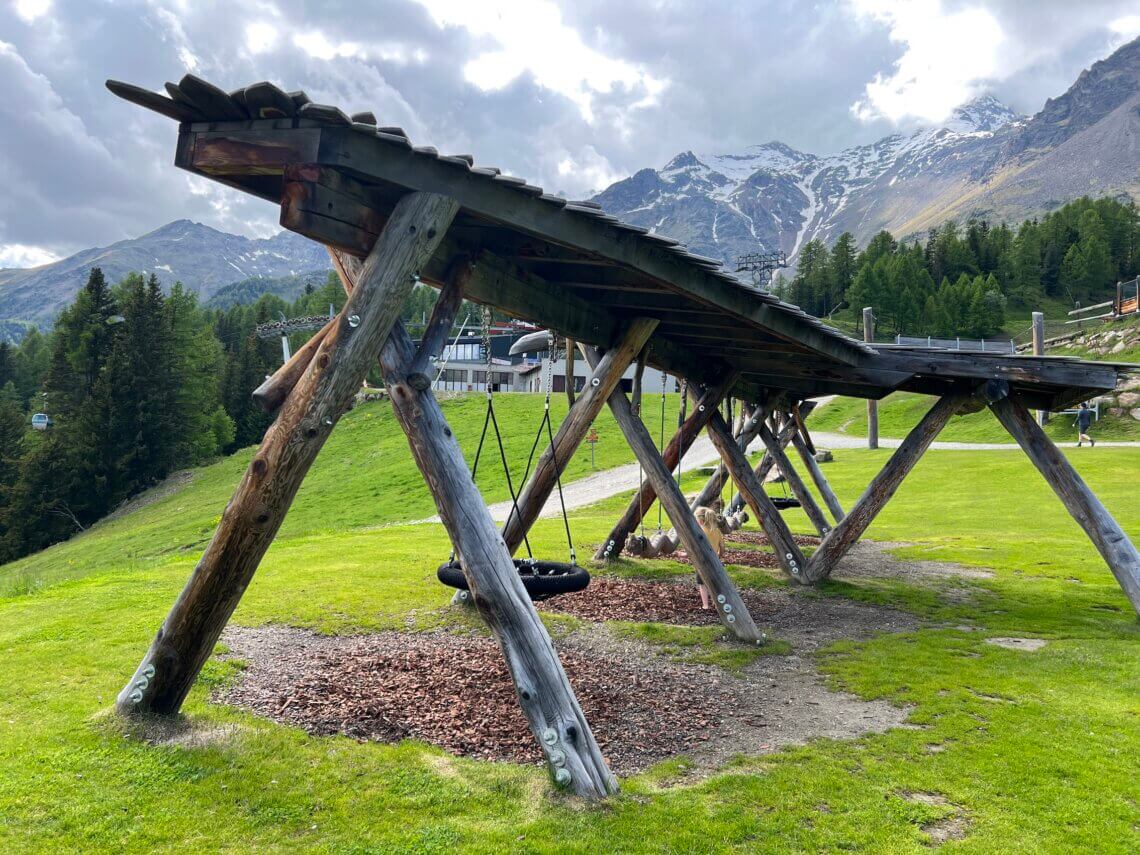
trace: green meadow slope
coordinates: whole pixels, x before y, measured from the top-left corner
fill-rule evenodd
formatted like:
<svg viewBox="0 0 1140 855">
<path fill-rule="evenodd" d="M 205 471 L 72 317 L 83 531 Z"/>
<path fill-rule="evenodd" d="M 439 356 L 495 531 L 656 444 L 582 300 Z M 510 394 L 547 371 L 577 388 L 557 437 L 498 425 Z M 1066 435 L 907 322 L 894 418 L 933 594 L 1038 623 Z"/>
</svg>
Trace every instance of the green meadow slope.
<svg viewBox="0 0 1140 855">
<path fill-rule="evenodd" d="M 1098 556 L 1026 459 L 1006 452 L 930 452 L 868 533 L 907 558 L 989 567 L 993 577 L 930 579 L 839 575 L 818 591 L 792 590 L 776 572 L 730 566 L 737 583 L 804 599 L 835 598 L 892 606 L 917 616 L 919 630 L 828 646 L 812 657 L 830 687 L 907 707 L 908 727 L 851 740 L 823 739 L 760 756 L 735 758 L 713 773 L 694 774 L 680 757 L 623 781 L 623 793 L 602 807 L 584 807 L 552 794 L 542 769 L 454 758 L 422 743 L 379 744 L 312 736 L 209 701 L 209 692 L 240 675 L 241 662 L 211 659 L 184 709 L 191 738 L 141 737 L 117 725 L 107 711 L 193 567 L 249 455 L 248 451 L 199 470 L 74 539 L 0 570 L 0 850 L 18 852 L 97 851 L 550 852 L 660 852 L 926 851 L 940 822 L 953 820 L 960 851 L 1136 851 L 1140 782 L 1140 624 Z M 479 632 L 480 628 L 447 606 L 450 592 L 434 580 L 434 568 L 449 552 L 441 526 L 403 524 L 431 514 L 431 502 L 384 405 L 354 410 L 333 434 L 233 619 L 240 625 L 282 624 L 347 635 L 381 629 Z M 1140 537 L 1140 512 L 1134 499 L 1140 448 L 1071 458 L 1132 537 Z M 740 669 L 755 655 L 703 630 L 623 623 L 614 630 L 670 651 L 684 645 L 704 660 Z M 842 449 L 825 471 L 848 508 L 890 452 Z M 497 404 L 520 472 L 541 410 L 541 399 L 503 396 Z M 627 496 L 617 496 L 571 515 L 580 555 L 604 537 Z M 445 412 L 470 455 L 478 439 L 484 401 L 473 396 L 445 402 Z M 634 578 L 692 574 L 676 562 L 621 561 L 609 571 Z M 630 459 L 608 416 L 598 423 L 600 467 Z M 540 555 L 563 555 L 561 521 L 542 520 L 533 539 Z M 1033 654 L 986 644 L 992 636 L 1033 636 L 1049 642 Z M 501 478 L 480 467 L 489 501 L 507 496 Z M 564 616 L 548 619 L 555 634 L 573 633 L 582 623 Z M 588 450 L 571 465 L 575 478 L 589 471 Z M 799 512 L 787 516 L 795 531 L 808 531 Z"/>
</svg>

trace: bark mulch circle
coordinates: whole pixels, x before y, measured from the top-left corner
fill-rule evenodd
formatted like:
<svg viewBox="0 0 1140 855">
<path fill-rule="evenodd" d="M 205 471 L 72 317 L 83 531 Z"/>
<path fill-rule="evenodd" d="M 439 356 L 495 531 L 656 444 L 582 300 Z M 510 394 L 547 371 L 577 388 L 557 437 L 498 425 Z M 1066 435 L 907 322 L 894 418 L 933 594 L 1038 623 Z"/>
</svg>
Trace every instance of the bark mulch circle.
<svg viewBox="0 0 1140 855">
<path fill-rule="evenodd" d="M 584 591 L 550 598 L 539 605 L 540 610 L 567 614 L 593 622 L 616 620 L 665 623 L 687 625 L 711 625 L 719 623 L 715 609 L 702 609 L 697 585 L 674 582 L 653 582 L 595 577 Z M 744 591 L 743 596 L 752 611 L 750 592 Z"/>
<path fill-rule="evenodd" d="M 770 542 L 763 532 L 753 531 L 737 530 L 726 535 L 726 541 L 735 542 L 758 546 L 770 546 Z M 819 546 L 820 538 L 816 536 L 794 535 L 793 539 L 798 546 Z"/>
<path fill-rule="evenodd" d="M 407 738 L 421 739 L 461 756 L 518 762 L 540 762 L 542 757 L 519 706 L 516 693 L 497 644 L 492 639 L 390 632 L 355 638 L 324 638 L 285 628 L 246 630 L 236 627 L 226 633 L 234 654 L 252 662 L 241 682 L 225 691 L 221 699 L 317 735 L 342 734 L 359 739 L 394 742 Z M 625 661 L 613 655 L 565 649 L 559 654 L 585 715 L 611 768 L 620 774 L 637 771 L 673 755 L 686 753 L 710 739 L 732 709 L 734 696 L 710 671 Z"/>
</svg>

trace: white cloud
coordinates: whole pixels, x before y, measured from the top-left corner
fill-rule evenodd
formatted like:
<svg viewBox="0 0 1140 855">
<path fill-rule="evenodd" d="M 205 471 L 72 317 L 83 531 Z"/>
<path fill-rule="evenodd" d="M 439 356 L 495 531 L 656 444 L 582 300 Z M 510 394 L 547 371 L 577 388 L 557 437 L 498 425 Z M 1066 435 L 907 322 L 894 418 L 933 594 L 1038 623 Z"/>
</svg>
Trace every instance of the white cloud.
<svg viewBox="0 0 1140 855">
<path fill-rule="evenodd" d="M 548 0 L 498 0 L 477 4 L 462 0 L 418 0 L 441 27 L 460 27 L 472 34 L 495 42 L 498 46 L 481 52 L 465 65 L 464 73 L 467 80 L 484 91 L 502 89 L 528 71 L 539 85 L 567 97 L 577 105 L 584 119 L 593 121 L 593 100 L 596 94 L 610 93 L 618 86 L 637 92 L 639 96 L 629 107 L 643 107 L 653 105 L 669 81 L 657 78 L 640 66 L 607 56 L 584 43 L 580 33 L 564 23 L 560 9 Z"/>
<path fill-rule="evenodd" d="M 1140 14 L 1132 14 L 1119 17 L 1109 22 L 1109 28 L 1120 42 L 1128 41 L 1140 34 Z"/>
<path fill-rule="evenodd" d="M 329 60 L 339 57 L 357 57 L 361 58 L 365 56 L 362 46 L 355 42 L 349 41 L 331 42 L 322 32 L 313 30 L 294 34 L 292 43 L 316 59 Z"/>
<path fill-rule="evenodd" d="M 37 19 L 46 14 L 50 9 L 52 4 L 50 0 L 14 0 L 13 5 L 14 10 L 17 16 L 26 23 L 32 23 Z"/>
<path fill-rule="evenodd" d="M 25 268 L 41 266 L 58 260 L 59 256 L 40 246 L 15 243 L 0 245 L 0 269 L 7 268 Z"/>
<path fill-rule="evenodd" d="M 576 188 L 589 188 L 589 192 L 597 192 L 626 176 L 624 173 L 615 169 L 608 159 L 602 155 L 591 145 L 586 145 L 575 155 L 567 154 L 557 163 L 557 172 L 560 178 L 568 184 Z"/>
<path fill-rule="evenodd" d="M 852 113 L 863 122 L 883 118 L 896 122 L 908 119 L 936 122 L 948 116 L 955 107 L 981 92 L 1003 65 L 1003 53 L 1008 47 L 1001 25 L 989 11 L 980 7 L 968 7 L 953 11 L 944 10 L 940 0 L 915 0 L 906 4 L 888 0 L 850 0 L 856 16 L 888 25 L 891 40 L 905 45 L 905 50 L 889 75 L 878 74 L 865 87 L 864 96 L 851 106 Z"/>
<path fill-rule="evenodd" d="M 245 31 L 245 40 L 247 49 L 253 54 L 260 54 L 273 50 L 277 43 L 279 34 L 276 27 L 265 21 L 257 21 L 247 25 Z"/>
</svg>

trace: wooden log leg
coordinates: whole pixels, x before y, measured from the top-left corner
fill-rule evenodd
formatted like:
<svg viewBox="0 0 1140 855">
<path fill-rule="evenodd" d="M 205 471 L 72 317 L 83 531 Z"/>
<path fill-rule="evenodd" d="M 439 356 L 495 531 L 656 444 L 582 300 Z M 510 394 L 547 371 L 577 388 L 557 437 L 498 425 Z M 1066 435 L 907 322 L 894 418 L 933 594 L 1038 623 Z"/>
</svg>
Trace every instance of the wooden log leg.
<svg viewBox="0 0 1140 855">
<path fill-rule="evenodd" d="M 751 468 L 743 452 L 733 440 L 727 425 L 719 415 L 709 421 L 707 431 L 728 469 L 769 540 L 783 569 L 793 581 L 804 582 L 805 559 L 786 524 L 763 488 L 763 483 Z"/>
<path fill-rule="evenodd" d="M 396 324 L 380 356 L 386 386 L 397 418 L 405 432 L 418 465 L 424 475 L 460 561 L 478 610 L 500 643 L 524 713 L 557 785 L 586 798 L 600 798 L 617 791 L 617 782 L 607 766 L 563 670 L 551 640 L 513 565 L 512 559 L 473 480 L 461 450 L 431 391 L 413 388 L 406 375 L 416 351 L 402 324 Z"/>
<path fill-rule="evenodd" d="M 722 460 L 691 504 L 694 509 L 701 506 L 708 506 L 719 497 L 728 478 L 728 470 Z M 766 417 L 766 413 L 762 407 L 757 407 L 743 423 L 740 430 L 735 434 L 737 446 L 744 452 L 758 434 L 759 428 Z M 727 516 L 733 516 L 726 508 L 724 512 Z"/>
<path fill-rule="evenodd" d="M 345 412 L 392 327 L 421 267 L 429 261 L 458 208 L 453 199 L 426 193 L 410 193 L 399 201 L 366 262 L 358 286 L 342 311 L 336 328 L 327 334 L 303 376 L 290 393 L 276 421 L 271 426 L 226 509 L 210 543 L 139 666 L 116 700 L 119 711 L 132 714 L 177 712 L 272 541 L 308 469 L 339 418 Z"/>
<path fill-rule="evenodd" d="M 665 465 L 671 471 L 676 469 L 678 462 L 689 449 L 711 415 L 711 410 L 739 375 L 729 371 L 723 380 L 714 387 L 702 390 L 696 400 L 696 405 L 670 441 L 663 454 Z M 642 483 L 620 519 L 594 556 L 596 560 L 607 560 L 620 555 L 631 532 L 635 530 L 648 510 L 657 498 L 657 494 L 651 482 L 647 480 Z"/>
<path fill-rule="evenodd" d="M 792 444 L 801 457 L 828 509 L 836 523 L 841 522 L 845 515 L 842 507 L 838 499 L 811 450 L 799 431 L 792 434 Z"/>
<path fill-rule="evenodd" d="M 1075 520 L 1084 530 L 1104 559 L 1136 612 L 1140 616 L 1140 555 L 1132 542 L 1061 452 L 1041 429 L 1024 405 L 1015 397 L 1011 396 L 988 405 L 995 415 L 1036 466 Z"/>
<path fill-rule="evenodd" d="M 851 510 L 821 543 L 809 562 L 807 569 L 807 581 L 814 583 L 827 577 L 841 558 L 867 529 L 873 520 L 894 494 L 904 479 L 953 415 L 963 403 L 963 397 L 946 396 L 939 399 L 903 441 Z"/>
<path fill-rule="evenodd" d="M 561 475 L 611 393 L 620 383 L 623 374 L 647 341 L 659 322 L 655 319 L 637 319 L 628 326 L 615 346 L 606 353 L 559 427 L 552 444 L 547 446 L 517 501 L 517 512 L 514 506 L 503 529 L 503 537 L 512 555 L 517 550 L 538 517 Z"/>
<path fill-rule="evenodd" d="M 780 472 L 784 475 L 790 488 L 813 526 L 822 538 L 832 529 L 818 504 L 798 472 L 792 465 L 781 443 L 766 425 L 761 425 L 759 436 Z M 797 435 L 796 426 L 793 420 L 789 419 L 785 422 L 785 427 L 792 427 L 791 442 Z"/>
<path fill-rule="evenodd" d="M 763 484 L 771 468 L 775 465 L 775 461 L 771 454 L 766 451 L 753 471 L 759 481 Z M 795 424 L 787 424 L 780 428 L 776 436 L 783 449 L 790 443 L 795 431 Z M 735 513 L 741 510 L 745 504 L 745 499 L 738 490 L 725 513 Z M 759 432 L 759 425 L 756 431 Z"/>
<path fill-rule="evenodd" d="M 628 399 L 619 386 L 608 399 L 609 406 L 628 443 L 641 463 L 671 521 L 676 528 L 699 576 L 717 604 L 717 614 L 723 625 L 736 637 L 749 642 L 760 642 L 761 636 L 735 585 L 726 572 L 719 558 L 696 521 L 677 484 L 644 425 L 633 413 Z M 594 348 L 583 348 L 586 359 L 594 367 L 602 358 Z M 708 408 L 713 419 L 718 415 L 716 406 Z"/>
</svg>

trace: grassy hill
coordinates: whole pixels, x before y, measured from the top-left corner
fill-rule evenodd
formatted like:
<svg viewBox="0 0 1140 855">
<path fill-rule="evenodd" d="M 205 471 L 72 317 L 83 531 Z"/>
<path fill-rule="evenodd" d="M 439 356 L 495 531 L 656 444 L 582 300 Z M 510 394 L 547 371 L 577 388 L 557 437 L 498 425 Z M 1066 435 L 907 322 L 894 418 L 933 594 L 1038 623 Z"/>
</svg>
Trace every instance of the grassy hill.
<svg viewBox="0 0 1140 855">
<path fill-rule="evenodd" d="M 962 849 L 1126 852 L 1135 838 L 1136 767 L 1140 749 L 1140 625 L 1104 565 L 1023 456 L 1000 452 L 930 452 L 869 532 L 906 557 L 990 568 L 993 577 L 930 579 L 843 575 L 816 591 L 795 591 L 776 573 L 736 566 L 729 570 L 741 586 L 786 594 L 799 603 L 806 621 L 822 600 L 890 606 L 915 616 L 918 630 L 831 644 L 810 655 L 830 687 L 905 708 L 909 726 L 855 739 L 822 739 L 758 756 L 727 758 L 721 769 L 698 773 L 681 757 L 624 780 L 622 794 L 602 807 L 584 807 L 551 794 L 542 769 L 455 758 L 423 743 L 378 744 L 339 737 L 316 737 L 209 700 L 210 691 L 238 677 L 243 663 L 212 658 L 185 706 L 184 730 L 127 732 L 106 712 L 187 577 L 251 453 L 246 451 L 170 483 L 76 539 L 0 570 L 0 847 L 5 851 L 308 850 L 335 852 L 924 851 L 939 824 L 953 818 Z M 481 628 L 446 606 L 450 593 L 433 578 L 449 547 L 441 526 L 399 524 L 429 515 L 432 504 L 384 404 L 358 407 L 334 432 L 234 617 L 239 626 L 288 625 L 347 635 L 386 629 L 478 633 Z M 1140 513 L 1134 500 L 1140 448 L 1073 456 L 1074 463 L 1133 538 L 1140 536 Z M 825 470 L 847 508 L 890 452 L 843 449 Z M 701 630 L 614 622 L 614 631 L 697 646 L 715 662 L 752 654 Z M 524 463 L 542 400 L 502 395 L 496 402 L 516 467 Z M 619 496 L 571 515 L 581 555 L 603 538 L 627 497 Z M 469 396 L 445 402 L 445 413 L 470 455 L 482 424 L 483 400 Z M 608 415 L 599 421 L 599 466 L 630 459 Z M 628 577 L 692 574 L 676 562 L 621 561 L 612 571 Z M 542 520 L 533 538 L 540 555 L 562 555 L 561 521 Z M 995 636 L 1033 636 L 1048 644 L 1032 654 L 985 643 Z M 481 479 L 488 501 L 507 495 L 490 464 Z M 590 624 L 563 616 L 549 621 L 558 635 L 589 630 Z M 588 472 L 588 452 L 572 463 L 574 477 Z M 797 512 L 787 517 L 794 530 L 808 531 Z"/>
</svg>

